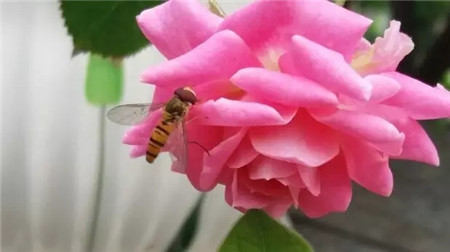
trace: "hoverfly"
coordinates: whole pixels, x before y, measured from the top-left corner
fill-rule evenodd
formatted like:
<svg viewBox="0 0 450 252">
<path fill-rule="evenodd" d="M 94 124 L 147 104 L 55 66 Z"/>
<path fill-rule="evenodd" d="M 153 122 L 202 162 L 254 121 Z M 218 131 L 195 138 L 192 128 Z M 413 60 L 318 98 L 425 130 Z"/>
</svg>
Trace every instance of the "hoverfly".
<svg viewBox="0 0 450 252">
<path fill-rule="evenodd" d="M 187 151 L 187 142 L 184 133 L 184 119 L 188 112 L 189 108 L 197 102 L 197 98 L 195 92 L 189 87 L 175 89 L 174 96 L 167 103 L 158 105 L 159 104 L 130 104 L 120 105 L 113 108 L 107 113 L 107 117 L 113 122 L 124 125 L 133 125 L 141 122 L 153 111 L 162 108 L 162 117 L 160 121 L 151 133 L 147 147 L 146 156 L 146 161 L 152 164 L 167 142 L 171 134 L 176 130 L 177 139 L 183 138 L 182 145 Z"/>
</svg>

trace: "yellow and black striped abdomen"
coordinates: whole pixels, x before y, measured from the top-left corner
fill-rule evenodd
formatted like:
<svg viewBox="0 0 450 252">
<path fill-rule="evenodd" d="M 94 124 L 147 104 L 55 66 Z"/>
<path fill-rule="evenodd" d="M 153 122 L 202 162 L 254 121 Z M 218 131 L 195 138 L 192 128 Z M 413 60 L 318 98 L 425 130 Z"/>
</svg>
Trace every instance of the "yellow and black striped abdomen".
<svg viewBox="0 0 450 252">
<path fill-rule="evenodd" d="M 163 117 L 160 123 L 155 127 L 149 140 L 146 154 L 146 158 L 147 162 L 152 163 L 156 158 L 160 152 L 162 148 L 166 143 L 170 134 L 174 131 L 175 127 L 174 123 L 168 120 L 172 116 L 166 112 L 163 112 Z"/>
</svg>

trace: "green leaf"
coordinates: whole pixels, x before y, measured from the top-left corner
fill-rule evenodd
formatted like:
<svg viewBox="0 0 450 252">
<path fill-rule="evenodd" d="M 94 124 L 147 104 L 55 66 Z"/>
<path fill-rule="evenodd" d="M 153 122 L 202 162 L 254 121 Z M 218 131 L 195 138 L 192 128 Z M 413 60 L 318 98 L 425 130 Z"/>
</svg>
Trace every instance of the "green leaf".
<svg viewBox="0 0 450 252">
<path fill-rule="evenodd" d="M 65 23 L 69 33 L 72 37 L 75 51 L 88 51 L 105 56 L 116 57 L 124 57 L 135 53 L 150 43 L 143 36 L 136 22 L 136 17 L 142 10 L 159 5 L 163 1 L 61 1 L 60 6 Z"/>
<path fill-rule="evenodd" d="M 286 252 L 310 252 L 314 250 L 305 239 L 292 230 L 290 230 L 271 218 L 261 210 L 249 210 L 235 225 L 221 246 L 218 252 L 277 252 L 281 251 Z"/>
<path fill-rule="evenodd" d="M 123 75 L 122 60 L 116 60 L 106 59 L 92 53 L 89 58 L 86 77 L 85 88 L 85 94 L 88 101 L 94 104 L 103 105 L 117 103 L 120 101 L 122 95 Z"/>
<path fill-rule="evenodd" d="M 176 236 L 172 241 L 170 245 L 166 251 L 169 252 L 182 252 L 187 250 L 191 244 L 197 232 L 201 210 L 204 198 L 203 194 L 198 200 L 194 208 L 188 217 L 183 224 Z"/>
</svg>

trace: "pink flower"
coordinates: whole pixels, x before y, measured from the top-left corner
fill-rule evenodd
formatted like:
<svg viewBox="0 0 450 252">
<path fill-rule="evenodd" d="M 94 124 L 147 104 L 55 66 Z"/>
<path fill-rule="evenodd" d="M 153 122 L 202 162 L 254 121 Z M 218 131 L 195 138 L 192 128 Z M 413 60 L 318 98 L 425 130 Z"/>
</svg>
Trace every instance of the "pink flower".
<svg viewBox="0 0 450 252">
<path fill-rule="evenodd" d="M 141 81 L 156 85 L 155 102 L 168 101 L 174 89 L 184 86 L 192 87 L 201 101 L 191 109 L 188 120 L 193 119 L 186 129 L 188 141 L 196 141 L 209 150 L 210 155 L 196 145 L 189 145 L 189 162 L 185 169 L 176 162 L 171 169 L 184 173 L 198 190 L 207 191 L 222 183 L 226 188 L 225 200 L 232 206 L 243 211 L 253 208 L 263 209 L 273 216 L 280 216 L 292 205 L 300 208 L 308 216 L 317 217 L 333 212 L 345 211 L 351 200 L 351 180 L 380 195 L 387 196 L 392 193 L 393 181 L 388 158 L 414 160 L 438 166 L 439 161 L 436 149 L 424 130 L 416 120 L 450 117 L 450 93 L 441 87 L 434 88 L 395 71 L 398 64 L 413 48 L 412 39 L 399 32 L 400 22 L 393 21 L 383 38 L 378 38 L 373 45 L 361 38 L 372 21 L 327 1 L 256 1 L 223 19 L 209 12 L 204 6 L 195 1 L 173 0 L 139 14 L 137 22 L 145 35 L 169 60 L 145 70 Z M 152 114 L 146 122 L 131 129 L 124 137 L 124 143 L 133 145 L 132 156 L 144 155 L 150 131 L 159 120 L 160 111 Z M 176 145 L 170 145 L 167 149 L 178 155 Z"/>
</svg>

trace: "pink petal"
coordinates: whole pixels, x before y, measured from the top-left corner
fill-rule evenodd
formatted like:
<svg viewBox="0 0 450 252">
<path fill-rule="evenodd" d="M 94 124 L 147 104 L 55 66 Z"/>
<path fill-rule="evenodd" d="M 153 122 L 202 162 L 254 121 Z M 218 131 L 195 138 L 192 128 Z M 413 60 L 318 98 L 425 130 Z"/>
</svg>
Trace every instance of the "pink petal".
<svg viewBox="0 0 450 252">
<path fill-rule="evenodd" d="M 378 66 L 372 70 L 376 72 L 391 71 L 395 71 L 395 70 L 402 59 L 412 51 L 414 47 L 414 43 L 412 42 L 411 38 L 404 34 L 400 32 L 400 27 L 401 23 L 397 21 L 393 20 L 390 23 L 390 27 L 384 32 L 384 36 L 376 38 L 374 45 L 374 54 L 372 64 Z"/>
<path fill-rule="evenodd" d="M 174 95 L 174 93 L 167 90 L 163 88 L 155 86 L 155 90 L 153 96 L 152 103 L 155 104 L 164 104 L 168 102 Z"/>
<path fill-rule="evenodd" d="M 439 166 L 439 158 L 438 153 L 434 144 L 420 124 L 414 120 L 410 119 L 402 125 L 397 127 L 405 134 L 405 141 L 403 146 L 403 150 L 401 154 L 395 157 L 396 158 L 412 160 L 427 163 L 435 166 Z"/>
<path fill-rule="evenodd" d="M 350 203 L 352 195 L 351 183 L 347 173 L 344 159 L 341 154 L 339 156 L 319 168 L 319 172 L 321 187 L 321 193 L 317 196 L 312 195 L 308 190 L 301 190 L 299 197 L 299 206 L 308 217 L 313 218 L 317 218 L 332 212 L 344 212 Z"/>
<path fill-rule="evenodd" d="M 436 89 L 444 91 L 446 91 L 448 90 L 444 87 L 446 86 L 441 85 L 443 84 L 437 83 L 436 88 Z"/>
<path fill-rule="evenodd" d="M 347 10 L 327 1 L 305 1 L 256 1 L 226 17 L 220 26 L 220 29 L 228 29 L 234 31 L 241 36 L 252 49 L 258 51 L 262 50 L 269 44 L 282 44 L 287 43 L 292 35 L 299 34 L 325 46 L 342 54 L 347 58 L 350 58 L 356 46 L 370 24 L 370 20 L 353 12 Z"/>
<path fill-rule="evenodd" d="M 223 128 L 219 127 L 213 127 L 194 124 L 186 124 L 186 137 L 188 142 L 196 142 L 204 147 L 202 148 L 195 144 L 188 144 L 189 151 L 188 154 L 188 162 L 185 169 L 185 172 L 191 183 L 197 190 L 203 191 L 207 190 L 204 186 L 203 178 L 202 174 L 203 166 L 203 159 L 206 153 L 203 149 L 204 148 L 210 151 L 215 147 L 219 145 L 223 140 Z"/>
<path fill-rule="evenodd" d="M 221 98 L 215 101 L 210 100 L 203 104 L 201 104 L 195 107 L 196 112 L 201 116 L 198 120 L 198 124 L 225 126 L 239 126 L 243 127 L 247 126 L 264 125 L 275 125 L 284 124 L 290 121 L 292 115 L 286 118 L 276 110 L 268 105 L 252 102 L 245 102 Z"/>
<path fill-rule="evenodd" d="M 384 103 L 404 109 L 407 113 L 410 116 L 414 119 L 421 120 L 442 118 L 446 118 L 450 117 L 450 92 L 441 88 L 432 87 L 415 79 L 397 72 L 392 72 L 388 73 L 385 73 L 385 75 L 394 79 L 400 84 L 401 90 L 394 96 L 385 101 Z"/>
<path fill-rule="evenodd" d="M 294 174 L 290 176 L 285 178 L 278 178 L 277 180 L 284 185 L 288 187 L 293 202 L 295 207 L 298 207 L 298 199 L 300 191 L 305 187 L 301 178 L 299 174 Z"/>
<path fill-rule="evenodd" d="M 241 142 L 229 159 L 228 158 L 227 164 L 229 167 L 234 169 L 243 167 L 248 164 L 256 158 L 259 154 L 253 147 L 249 137 L 247 133 L 246 135 Z"/>
<path fill-rule="evenodd" d="M 350 65 L 346 63 L 342 55 L 305 38 L 297 35 L 292 38 L 293 45 L 292 50 L 281 56 L 279 62 L 282 72 L 305 77 L 321 85 L 334 92 L 345 94 L 357 99 L 364 100 L 368 100 L 371 93 L 371 85 L 356 72 Z"/>
<path fill-rule="evenodd" d="M 367 112 L 380 116 L 391 122 L 400 131 L 405 134 L 405 139 L 403 145 L 403 149 L 401 154 L 393 157 L 395 158 L 412 160 L 426 163 L 437 166 L 439 165 L 439 157 L 436 148 L 426 132 L 418 122 L 407 116 L 403 110 L 393 107 L 385 105 L 374 105 L 372 106 L 366 107 Z"/>
<path fill-rule="evenodd" d="M 282 125 L 274 127 L 255 127 L 250 129 L 250 137 L 255 150 L 268 157 L 288 162 L 302 164 L 308 166 L 318 166 L 332 159 L 339 152 L 338 144 L 331 130 L 315 121 L 308 113 L 302 112 L 297 115 L 291 122 L 286 125 Z"/>
<path fill-rule="evenodd" d="M 185 53 L 203 42 L 215 32 L 222 19 L 212 13 L 199 2 L 190 0 L 171 0 L 156 7 L 145 10 L 137 17 L 137 21 L 140 28 L 149 41 L 154 45 L 168 58 L 173 58 Z"/>
<path fill-rule="evenodd" d="M 211 82 L 204 84 L 198 85 L 192 88 L 195 92 L 199 100 L 199 103 L 204 102 L 210 100 L 215 100 L 221 98 L 225 98 L 235 100 L 239 100 L 246 93 L 236 86 L 229 80 L 220 80 L 218 81 Z"/>
<path fill-rule="evenodd" d="M 321 115 L 313 114 L 315 119 L 339 131 L 355 137 L 363 139 L 372 143 L 377 148 L 382 151 L 392 155 L 397 155 L 401 153 L 404 139 L 404 134 L 400 132 L 395 126 L 388 121 L 380 117 L 356 111 L 338 110 L 334 114 L 328 115 Z"/>
<path fill-rule="evenodd" d="M 297 165 L 298 172 L 303 183 L 312 195 L 317 196 L 320 194 L 320 180 L 318 171 L 319 167 L 308 167 L 300 165 Z"/>
<path fill-rule="evenodd" d="M 246 67 L 261 66 L 258 60 L 240 37 L 230 31 L 223 31 L 216 33 L 203 43 L 193 49 L 185 54 L 171 60 L 150 68 L 145 71 L 141 78 L 143 82 L 152 84 L 169 89 L 174 89 L 183 86 L 194 86 L 215 81 L 224 80 L 228 79 L 236 72 L 240 69 Z"/>
<path fill-rule="evenodd" d="M 297 168 L 296 168 L 295 164 L 285 162 L 269 158 L 263 156 L 259 156 L 250 164 L 248 170 L 250 179 L 254 180 L 263 179 L 268 180 L 276 178 L 281 178 L 290 176 L 297 172 Z"/>
<path fill-rule="evenodd" d="M 199 187 L 203 191 L 208 191 L 212 189 L 218 182 L 218 178 L 223 169 L 225 164 L 229 158 L 239 145 L 246 134 L 247 129 L 243 128 L 234 135 L 226 139 L 209 151 L 209 155 L 206 153 L 204 153 L 202 170 L 200 174 L 199 183 Z"/>
<path fill-rule="evenodd" d="M 281 196 L 279 195 L 287 194 L 288 192 L 287 188 L 283 185 L 277 180 L 273 179 L 269 180 L 262 179 L 254 180 L 249 178 L 248 175 L 249 175 L 245 169 L 242 169 L 239 174 L 241 174 L 240 179 L 239 181 L 248 188 L 251 193 L 260 193 L 267 196 L 274 196 L 275 198 Z"/>
<path fill-rule="evenodd" d="M 259 193 L 251 193 L 249 189 L 245 186 L 240 183 L 240 173 L 245 176 L 240 170 L 235 170 L 231 184 L 227 184 L 225 192 L 225 198 L 228 204 L 233 207 L 239 208 L 250 209 L 255 208 L 259 209 L 268 205 L 269 203 L 269 197 Z"/>
<path fill-rule="evenodd" d="M 394 79 L 383 75 L 378 75 L 374 74 L 376 75 L 369 75 L 364 78 L 369 81 L 372 86 L 372 94 L 370 98 L 370 102 L 377 103 L 381 102 L 391 97 L 400 91 L 401 87 L 399 83 Z"/>
<path fill-rule="evenodd" d="M 290 176 L 281 178 L 277 178 L 277 182 L 278 181 L 285 186 L 291 187 L 304 188 L 305 186 L 299 174 L 297 173 L 295 173 L 291 175 Z"/>
<path fill-rule="evenodd" d="M 350 178 L 360 184 L 360 185 L 373 192 L 384 196 L 388 196 L 391 194 L 393 187 L 393 178 L 392 173 L 389 167 L 389 157 L 365 143 L 356 139 L 346 138 L 342 141 L 342 146 L 345 157 L 347 168 Z"/>
<path fill-rule="evenodd" d="M 420 124 L 414 120 L 410 119 L 408 121 L 403 123 L 403 125 L 397 127 L 406 135 L 402 153 L 394 158 L 396 158 L 412 160 L 427 163 L 435 166 L 439 166 L 439 158 L 438 153 L 434 144 Z"/>
<path fill-rule="evenodd" d="M 134 158 L 139 157 L 145 155 L 147 150 L 147 146 L 145 145 L 135 145 L 131 147 L 130 156 L 130 157 Z"/>
<path fill-rule="evenodd" d="M 372 46 L 370 42 L 364 38 L 361 38 L 357 45 L 357 47 L 355 49 L 355 54 L 358 55 L 360 53 L 364 53 L 369 51 L 370 49 L 371 51 Z M 355 58 L 355 55 L 353 55 L 353 58 Z"/>
<path fill-rule="evenodd" d="M 286 212 L 292 204 L 292 200 L 288 197 L 284 196 L 286 197 L 278 198 L 267 206 L 263 208 L 266 213 L 274 218 L 281 218 Z"/>
<path fill-rule="evenodd" d="M 323 87 L 303 77 L 296 77 L 285 74 L 279 72 L 271 71 L 261 68 L 246 68 L 237 72 L 231 79 L 231 81 L 251 95 L 270 101 L 289 106 L 302 107 L 311 107 L 327 105 L 336 105 L 338 101 L 335 95 Z"/>
</svg>

